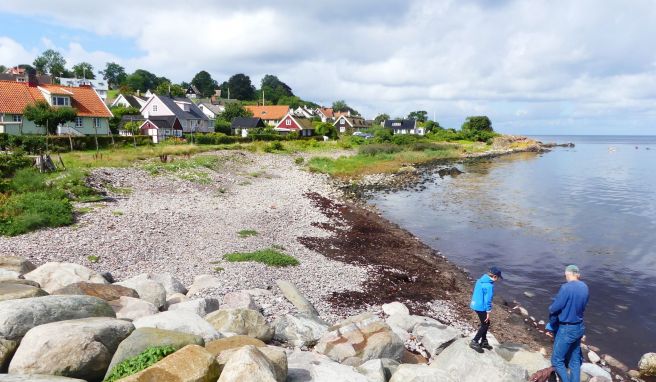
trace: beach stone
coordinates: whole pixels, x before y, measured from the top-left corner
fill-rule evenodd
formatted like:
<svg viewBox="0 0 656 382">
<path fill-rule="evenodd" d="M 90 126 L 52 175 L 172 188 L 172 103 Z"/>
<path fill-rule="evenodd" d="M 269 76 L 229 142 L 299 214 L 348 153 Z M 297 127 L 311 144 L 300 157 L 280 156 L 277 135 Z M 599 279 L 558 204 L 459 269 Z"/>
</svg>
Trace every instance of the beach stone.
<svg viewBox="0 0 656 382">
<path fill-rule="evenodd" d="M 273 365 L 261 351 L 255 346 L 248 345 L 234 351 L 223 368 L 218 382 L 272 382 L 277 381 Z"/>
<path fill-rule="evenodd" d="M 583 363 L 581 366 L 581 372 L 586 374 L 591 377 L 598 377 L 605 378 L 612 381 L 612 377 L 611 374 L 598 365 L 590 363 Z"/>
<path fill-rule="evenodd" d="M 402 364 L 424 364 L 428 363 L 428 360 L 423 356 L 419 354 L 414 353 L 406 349 L 405 348 L 401 361 Z"/>
<path fill-rule="evenodd" d="M 390 316 L 395 314 L 404 315 L 409 315 L 409 309 L 403 304 L 399 302 L 390 302 L 392 303 L 384 304 L 382 305 L 382 309 L 385 314 L 390 315 Z"/>
<path fill-rule="evenodd" d="M 131 323 L 113 318 L 98 317 L 49 323 L 33 328 L 23 338 L 9 366 L 9 372 L 13 374 L 49 374 L 91 380 L 99 380 L 103 377 L 120 342 L 127 337 L 135 329 Z"/>
<path fill-rule="evenodd" d="M 404 330 L 408 332 L 413 332 L 414 328 L 419 324 L 436 325 L 444 325 L 436 320 L 432 318 L 423 316 L 413 315 L 407 315 L 403 314 L 395 313 L 386 318 L 385 321 L 387 323 L 391 326 L 395 326 Z"/>
<path fill-rule="evenodd" d="M 522 345 L 516 344 L 501 344 L 494 347 L 494 351 L 498 354 L 505 360 L 511 364 L 517 365 L 527 370 L 531 375 L 538 371 L 551 366 L 551 362 L 544 357 L 540 352 L 534 352 Z"/>
<path fill-rule="evenodd" d="M 7 340 L 0 337 L 0 373 L 5 373 L 7 369 L 9 362 L 15 351 L 18 347 L 19 343 L 18 341 Z"/>
<path fill-rule="evenodd" d="M 179 293 L 175 293 L 167 296 L 166 305 L 165 305 L 167 309 L 171 306 L 182 302 L 190 301 L 190 299 L 183 294 Z"/>
<path fill-rule="evenodd" d="M 185 294 L 189 297 L 192 297 L 205 289 L 209 289 L 220 288 L 223 284 L 220 279 L 215 276 L 209 275 L 200 275 L 195 277 L 192 285 L 188 288 L 188 292 Z"/>
<path fill-rule="evenodd" d="M 164 288 L 167 296 L 180 293 L 184 295 L 188 292 L 184 285 L 178 279 L 167 273 L 152 273 L 145 276 L 149 279 L 157 282 L 161 284 Z"/>
<path fill-rule="evenodd" d="M 166 311 L 149 316 L 143 317 L 133 321 L 135 328 L 146 328 L 148 327 L 175 331 L 199 336 L 203 338 L 205 343 L 222 337 L 221 333 L 217 332 L 211 324 L 196 314 L 191 312 L 183 311 Z"/>
<path fill-rule="evenodd" d="M 300 313 L 308 314 L 314 316 L 319 316 L 319 315 L 316 309 L 312 304 L 298 289 L 295 285 L 288 281 L 284 280 L 276 280 L 276 284 L 280 289 L 287 300 L 288 300 L 297 308 Z"/>
<path fill-rule="evenodd" d="M 0 267 L 0 280 L 2 281 L 15 280 L 19 279 L 21 275 L 18 272 L 10 270 L 2 269 Z"/>
<path fill-rule="evenodd" d="M 596 376 L 598 377 L 593 377 L 586 381 L 589 382 L 612 382 L 612 380 L 602 377 Z M 582 382 L 586 382 L 583 378 L 582 381 Z M 618 380 L 621 380 L 619 377 Z"/>
<path fill-rule="evenodd" d="M 16 272 L 20 274 L 24 274 L 36 269 L 36 266 L 24 257 L 14 256 L 0 256 L 0 269 Z"/>
<path fill-rule="evenodd" d="M 595 352 L 591 350 L 587 353 L 587 356 L 590 362 L 596 364 L 600 362 L 601 360 L 600 356 Z"/>
<path fill-rule="evenodd" d="M 136 276 L 136 277 L 113 284 L 133 289 L 138 293 L 139 298 L 149 302 L 157 307 L 158 309 L 162 307 L 166 304 L 166 291 L 163 286 L 159 282 L 145 278 L 142 276 Z"/>
<path fill-rule="evenodd" d="M 21 284 L 15 283 L 0 283 L 0 301 L 19 299 L 44 296 L 48 295 L 48 293 L 39 288 L 28 285 Z"/>
<path fill-rule="evenodd" d="M 88 268 L 81 265 L 70 263 L 49 262 L 40 266 L 28 273 L 24 275 L 25 279 L 31 280 L 39 283 L 44 290 L 51 293 L 68 285 L 78 282 L 87 282 L 103 284 L 107 284 L 107 280 L 98 273 Z"/>
<path fill-rule="evenodd" d="M 202 317 L 206 316 L 206 315 L 219 309 L 219 301 L 215 298 L 199 298 L 171 305 L 168 309 L 170 311 L 180 311 L 180 310 L 192 312 Z"/>
<path fill-rule="evenodd" d="M 412 334 L 407 331 L 406 330 L 395 325 L 390 325 L 388 324 L 393 332 L 403 340 L 404 342 L 410 340 L 412 336 Z"/>
<path fill-rule="evenodd" d="M 400 364 L 389 381 L 390 382 L 453 382 L 460 381 L 460 379 L 456 380 L 451 378 L 448 373 L 442 370 L 430 367 L 426 365 L 406 364 Z M 497 381 L 497 379 L 483 379 L 479 381 Z"/>
<path fill-rule="evenodd" d="M 250 294 L 244 291 L 237 291 L 235 292 L 230 292 L 224 295 L 222 305 L 221 303 L 222 308 L 239 308 L 255 310 L 261 309 Z"/>
<path fill-rule="evenodd" d="M 368 382 L 387 382 L 387 379 L 385 375 L 385 371 L 381 359 L 374 359 L 366 362 L 356 368 L 357 372 L 365 376 Z"/>
<path fill-rule="evenodd" d="M 115 317 L 114 310 L 103 300 L 88 296 L 44 296 L 14 300 L 0 301 L 0 337 L 11 340 L 20 339 L 33 327 L 53 322 L 91 317 Z"/>
<path fill-rule="evenodd" d="M 382 358 L 381 361 L 385 374 L 386 380 L 390 381 L 389 380 L 398 368 L 399 367 L 401 363 L 395 360 L 390 359 L 386 358 Z"/>
<path fill-rule="evenodd" d="M 322 336 L 328 331 L 329 325 L 318 318 L 318 317 L 305 314 L 301 314 L 295 315 L 287 314 L 278 318 L 273 322 L 274 332 L 274 338 L 279 341 L 285 343 L 298 347 L 309 346 L 315 345 Z"/>
<path fill-rule="evenodd" d="M 434 360 L 429 367 L 438 369 L 447 373 L 448 375 L 459 376 L 459 382 L 478 382 L 487 380 L 491 380 L 501 382 L 509 382 L 524 381 L 528 378 L 528 374 L 526 370 L 519 366 L 510 364 L 495 352 L 478 353 L 469 348 L 470 339 L 466 338 L 462 338 L 457 340 L 452 344 L 441 352 Z"/>
<path fill-rule="evenodd" d="M 358 371 L 355 367 L 334 362 L 322 362 L 320 363 L 312 364 L 310 368 L 310 374 L 313 382 L 331 382 L 335 381 L 350 382 L 369 382 L 368 378 L 364 375 L 358 372 Z"/>
<path fill-rule="evenodd" d="M 457 339 L 463 336 L 460 331 L 452 327 L 441 324 L 423 324 L 416 325 L 413 331 L 413 335 L 422 343 L 431 356 L 434 356 L 438 354 Z"/>
<path fill-rule="evenodd" d="M 53 295 L 86 295 L 100 298 L 106 301 L 111 301 L 116 300 L 123 296 L 135 298 L 139 298 L 139 296 L 135 290 L 116 284 L 103 284 L 83 282 L 77 282 L 56 290 L 51 293 Z"/>
<path fill-rule="evenodd" d="M 391 329 L 386 323 L 376 316 L 370 313 L 364 313 L 345 320 L 334 326 L 319 340 L 314 350 L 319 353 L 327 356 L 335 361 L 353 366 L 357 366 L 371 359 L 388 358 L 400 360 L 403 354 L 404 348 L 403 342 Z"/>
<path fill-rule="evenodd" d="M 176 349 L 180 349 L 188 345 L 196 345 L 203 346 L 205 342 L 202 337 L 196 335 L 161 329 L 153 328 L 137 328 L 124 340 L 120 343 L 112 358 L 105 377 L 107 377 L 113 367 L 125 360 L 136 356 L 140 354 L 148 348 L 152 347 L 167 346 L 171 346 Z"/>
<path fill-rule="evenodd" d="M 638 365 L 638 370 L 642 376 L 656 376 L 656 353 L 646 353 L 640 358 Z"/>
<path fill-rule="evenodd" d="M 121 382 L 143 382 L 147 381 L 168 382 L 215 382 L 219 376 L 220 371 L 214 356 L 202 347 L 197 345 L 188 345 L 169 355 L 153 365 L 137 373 L 119 380 Z"/>
<path fill-rule="evenodd" d="M 31 280 L 21 279 L 12 279 L 2 280 L 0 277 L 0 285 L 7 284 L 19 284 L 32 286 L 38 288 L 40 288 L 40 284 L 36 282 Z"/>
<path fill-rule="evenodd" d="M 277 381 L 285 382 L 288 370 L 287 359 L 285 349 L 273 346 L 258 346 L 256 343 L 252 345 L 245 345 L 221 351 L 216 357 L 217 361 L 219 364 L 220 370 L 222 370 L 234 353 L 246 346 L 255 346 L 265 357 L 273 368 L 274 376 Z"/>
<path fill-rule="evenodd" d="M 273 329 L 268 325 L 263 315 L 256 311 L 248 309 L 220 309 L 205 316 L 205 320 L 211 324 L 216 330 L 227 335 L 229 334 L 244 335 L 260 339 L 265 342 L 271 341 L 273 334 Z"/>
<path fill-rule="evenodd" d="M 87 382 L 87 381 L 80 379 L 49 375 L 31 374 L 27 375 L 11 374 L 0 374 L 0 382 Z"/>
<path fill-rule="evenodd" d="M 249 345 L 259 347 L 266 347 L 266 344 L 262 341 L 255 338 L 241 335 L 237 335 L 235 336 L 223 338 L 216 340 L 210 342 L 205 345 L 206 349 L 211 353 L 216 356 L 227 350 L 239 348 Z"/>
<path fill-rule="evenodd" d="M 629 368 L 624 364 L 610 355 L 607 354 L 603 356 L 604 361 L 610 366 L 620 370 L 623 372 L 628 372 Z"/>
<path fill-rule="evenodd" d="M 149 302 L 138 298 L 129 297 L 125 296 L 121 296 L 119 299 L 109 302 L 109 304 L 115 312 L 117 318 L 133 321 L 139 318 L 156 314 L 159 312 L 156 306 Z"/>
<path fill-rule="evenodd" d="M 299 349 L 290 349 L 286 350 L 288 365 L 288 369 L 287 382 L 309 382 L 314 381 L 310 372 L 313 365 L 323 362 L 334 362 L 325 356 L 314 352 L 302 351 Z"/>
</svg>

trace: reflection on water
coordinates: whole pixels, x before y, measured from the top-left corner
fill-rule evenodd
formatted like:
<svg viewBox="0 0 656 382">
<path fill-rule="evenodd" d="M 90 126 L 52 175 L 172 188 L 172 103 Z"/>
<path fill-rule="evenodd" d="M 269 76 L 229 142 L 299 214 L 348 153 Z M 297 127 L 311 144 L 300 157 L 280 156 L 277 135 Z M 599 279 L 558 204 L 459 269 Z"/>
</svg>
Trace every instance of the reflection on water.
<svg viewBox="0 0 656 382">
<path fill-rule="evenodd" d="M 555 141 L 576 141 L 576 148 L 561 148 L 546 154 L 526 153 L 458 165 L 464 173 L 457 177 L 440 177 L 434 174 L 424 190 L 404 191 L 375 195 L 372 201 L 389 218 L 410 230 L 476 276 L 492 263 L 500 266 L 508 276 L 499 289 L 507 298 L 521 300 L 537 318 L 545 318 L 547 306 L 563 280 L 562 269 L 569 263 L 579 264 L 591 289 L 592 296 L 587 315 L 590 341 L 608 351 L 612 351 L 629 364 L 634 364 L 642 353 L 653 350 L 652 345 L 656 340 L 656 304 L 652 301 L 656 286 L 656 170 L 656 137 L 569 137 Z M 530 299 L 524 296 L 523 291 L 533 292 L 537 297 Z"/>
</svg>

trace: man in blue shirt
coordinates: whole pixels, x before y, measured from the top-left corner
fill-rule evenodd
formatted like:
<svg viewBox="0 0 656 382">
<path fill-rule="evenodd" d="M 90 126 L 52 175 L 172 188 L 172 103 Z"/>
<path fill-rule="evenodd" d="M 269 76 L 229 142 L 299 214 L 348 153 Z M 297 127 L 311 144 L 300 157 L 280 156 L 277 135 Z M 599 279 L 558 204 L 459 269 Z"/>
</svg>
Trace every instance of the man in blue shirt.
<svg viewBox="0 0 656 382">
<path fill-rule="evenodd" d="M 589 293 L 588 286 L 580 280 L 580 271 L 576 265 L 568 265 L 565 271 L 566 283 L 562 285 L 549 309 L 550 317 L 557 317 L 557 328 L 551 362 L 562 382 L 580 382 L 580 370 L 582 362 L 581 340 L 585 333 L 585 326 L 583 322 L 584 312 L 589 299 Z"/>
<path fill-rule="evenodd" d="M 481 354 L 484 349 L 492 350 L 492 346 L 489 345 L 487 338 L 487 333 L 490 326 L 490 314 L 492 310 L 492 302 L 494 294 L 494 284 L 498 279 L 503 279 L 501 271 L 496 267 L 491 267 L 488 272 L 478 279 L 475 285 L 470 306 L 475 312 L 479 318 L 480 324 L 479 330 L 471 342 L 470 347 Z"/>
</svg>

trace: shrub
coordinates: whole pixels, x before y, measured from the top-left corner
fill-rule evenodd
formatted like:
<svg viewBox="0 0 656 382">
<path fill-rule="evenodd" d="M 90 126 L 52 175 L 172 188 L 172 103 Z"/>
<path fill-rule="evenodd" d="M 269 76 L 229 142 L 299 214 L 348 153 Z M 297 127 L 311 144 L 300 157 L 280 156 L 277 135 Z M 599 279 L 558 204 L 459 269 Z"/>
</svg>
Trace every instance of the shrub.
<svg viewBox="0 0 656 382">
<path fill-rule="evenodd" d="M 147 349 L 138 355 L 121 362 L 112 369 L 109 374 L 104 380 L 104 382 L 113 382 L 123 378 L 137 373 L 156 363 L 167 356 L 175 352 L 177 350 L 172 346 L 160 346 L 158 347 L 152 347 Z"/>
<path fill-rule="evenodd" d="M 19 170 L 18 170 L 10 181 L 9 188 L 13 191 L 17 193 L 41 191 L 47 188 L 45 184 L 46 175 L 39 173 L 36 169 L 30 168 L 24 168 Z"/>
<path fill-rule="evenodd" d="M 78 150 L 95 149 L 96 136 L 78 136 L 74 137 L 60 136 L 49 136 L 47 139 L 47 148 L 52 151 L 59 152 L 65 152 L 70 151 L 72 142 L 74 150 Z M 19 148 L 29 153 L 34 154 L 40 153 L 46 151 L 46 137 L 39 135 L 12 136 L 7 139 L 7 146 L 13 148 Z M 103 135 L 97 137 L 99 148 L 113 147 L 131 146 L 135 143 L 140 146 L 152 144 L 152 137 L 148 136 L 109 136 Z"/>
<path fill-rule="evenodd" d="M 297 157 L 298 158 L 295 158 L 294 162 L 296 163 L 294 164 L 300 165 L 304 163 L 304 158 L 302 157 Z"/>
<path fill-rule="evenodd" d="M 32 160 L 24 155 L 23 150 L 16 150 L 9 154 L 7 153 L 0 153 L 0 178 L 7 178 L 11 176 L 18 170 L 32 165 Z"/>
<path fill-rule="evenodd" d="M 242 230 L 238 232 L 239 237 L 241 238 L 245 238 L 255 236 L 259 235 L 257 234 L 259 233 L 255 230 L 250 229 L 248 230 Z"/>
<path fill-rule="evenodd" d="M 28 232 L 43 227 L 55 227 L 72 224 L 73 222 L 73 207 L 63 191 L 56 190 L 29 192 L 11 195 L 4 204 L 0 206 L 0 234 L 4 235 L 13 236 Z"/>
<path fill-rule="evenodd" d="M 416 142 L 420 139 L 417 136 L 413 135 L 407 135 L 403 134 L 401 135 L 393 135 L 391 139 L 391 142 L 398 145 L 408 145 Z"/>
<path fill-rule="evenodd" d="M 282 151 L 285 149 L 284 148 L 283 144 L 279 141 L 274 141 L 264 147 L 264 151 L 268 153 L 274 152 L 277 151 Z"/>
<path fill-rule="evenodd" d="M 400 152 L 404 149 L 401 146 L 392 144 L 369 144 L 367 145 L 363 145 L 358 148 L 358 153 L 362 155 L 367 155 L 371 156 L 381 154 L 391 154 Z"/>
<path fill-rule="evenodd" d="M 253 261 L 265 264 L 271 266 L 279 267 L 294 266 L 300 264 L 298 260 L 291 256 L 282 253 L 270 248 L 250 253 L 233 253 L 224 255 L 224 259 L 230 262 L 244 262 Z"/>
</svg>

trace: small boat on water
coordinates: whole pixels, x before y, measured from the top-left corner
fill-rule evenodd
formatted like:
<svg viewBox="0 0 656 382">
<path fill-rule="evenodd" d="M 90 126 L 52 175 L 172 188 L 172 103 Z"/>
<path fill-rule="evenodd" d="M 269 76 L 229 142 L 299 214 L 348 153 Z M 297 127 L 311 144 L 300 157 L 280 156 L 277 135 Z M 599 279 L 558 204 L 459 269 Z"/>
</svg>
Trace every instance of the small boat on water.
<svg viewBox="0 0 656 382">
<path fill-rule="evenodd" d="M 608 148 L 609 153 L 610 152 L 614 152 L 617 151 L 615 147 L 612 146 Z"/>
</svg>

